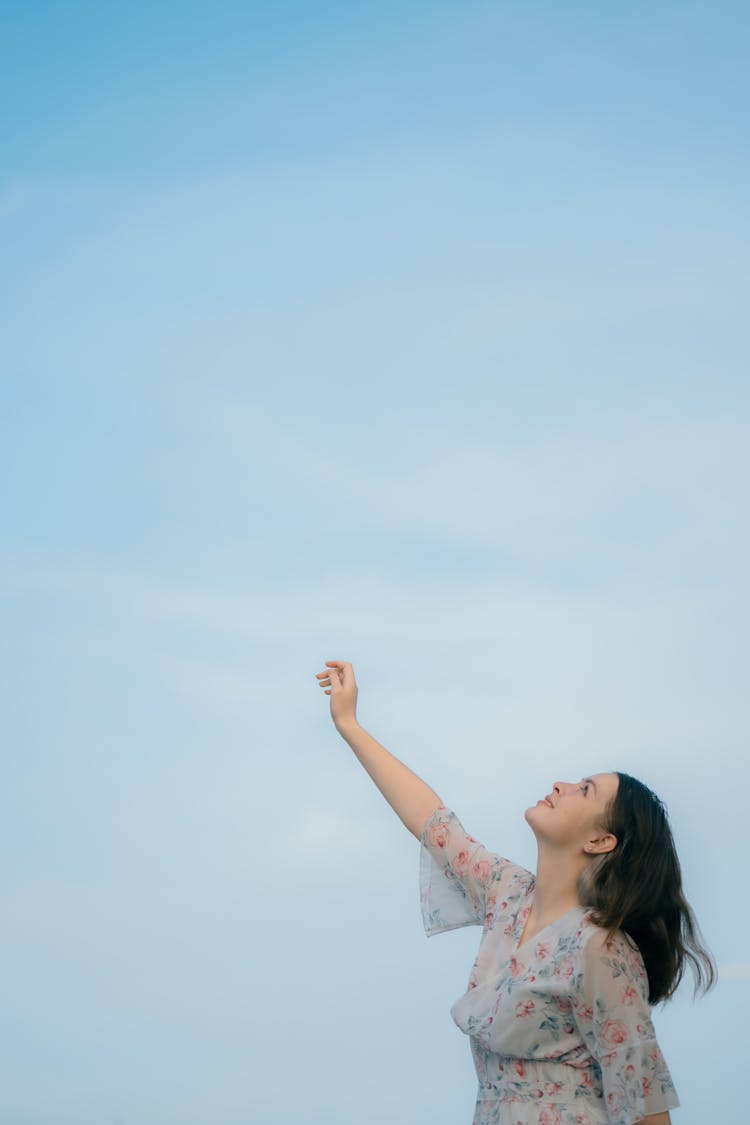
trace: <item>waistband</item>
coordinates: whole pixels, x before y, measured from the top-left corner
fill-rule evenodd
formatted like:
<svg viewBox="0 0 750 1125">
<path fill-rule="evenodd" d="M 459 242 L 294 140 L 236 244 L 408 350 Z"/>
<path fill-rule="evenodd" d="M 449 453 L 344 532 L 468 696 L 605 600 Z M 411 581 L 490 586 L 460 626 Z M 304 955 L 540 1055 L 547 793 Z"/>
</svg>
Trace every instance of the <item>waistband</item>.
<svg viewBox="0 0 750 1125">
<path fill-rule="evenodd" d="M 600 1070 L 594 1066 L 575 1066 L 556 1060 L 530 1060 L 496 1056 L 490 1056 L 482 1068 L 485 1073 L 479 1074 L 479 1096 L 483 1099 L 492 1099 L 570 1104 L 571 1100 L 581 1100 L 585 1102 L 603 1102 L 603 1093 Z"/>
</svg>

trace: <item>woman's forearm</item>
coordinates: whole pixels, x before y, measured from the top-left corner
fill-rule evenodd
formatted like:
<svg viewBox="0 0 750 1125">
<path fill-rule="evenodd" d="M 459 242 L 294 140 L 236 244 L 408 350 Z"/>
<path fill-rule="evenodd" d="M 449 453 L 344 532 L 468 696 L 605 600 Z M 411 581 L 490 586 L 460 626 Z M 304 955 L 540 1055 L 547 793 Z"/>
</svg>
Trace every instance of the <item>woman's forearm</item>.
<svg viewBox="0 0 750 1125">
<path fill-rule="evenodd" d="M 425 822 L 430 813 L 442 802 L 438 794 L 401 761 L 392 754 L 366 731 L 357 721 L 337 725 L 337 730 L 349 745 L 380 791 L 409 831 L 419 840 Z"/>
</svg>

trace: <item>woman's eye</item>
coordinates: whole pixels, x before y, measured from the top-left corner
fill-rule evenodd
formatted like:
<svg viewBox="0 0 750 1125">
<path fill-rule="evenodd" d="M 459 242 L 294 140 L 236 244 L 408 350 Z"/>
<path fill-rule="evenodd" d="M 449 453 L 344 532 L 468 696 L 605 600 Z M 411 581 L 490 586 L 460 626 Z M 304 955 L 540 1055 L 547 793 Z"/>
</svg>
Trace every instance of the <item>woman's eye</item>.
<svg viewBox="0 0 750 1125">
<path fill-rule="evenodd" d="M 589 787 L 589 785 L 585 783 L 582 787 L 583 789 L 584 795 L 587 795 Z"/>
</svg>

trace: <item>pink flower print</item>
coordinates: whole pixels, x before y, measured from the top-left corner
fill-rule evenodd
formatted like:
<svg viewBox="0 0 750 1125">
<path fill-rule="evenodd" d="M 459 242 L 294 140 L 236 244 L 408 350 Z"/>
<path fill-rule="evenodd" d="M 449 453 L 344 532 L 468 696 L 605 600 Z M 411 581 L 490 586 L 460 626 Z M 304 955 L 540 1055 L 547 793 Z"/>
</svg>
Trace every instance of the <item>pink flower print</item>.
<svg viewBox="0 0 750 1125">
<path fill-rule="evenodd" d="M 489 880 L 490 872 L 490 863 L 488 859 L 483 859 L 476 862 L 473 867 L 473 873 L 478 883 L 483 886 L 486 885 Z"/>
<path fill-rule="evenodd" d="M 649 1058 L 652 1062 L 657 1063 L 661 1063 L 661 1054 L 660 1050 L 658 1046 L 653 1048 L 649 1053 Z"/>
<path fill-rule="evenodd" d="M 531 1014 L 535 1008 L 535 1002 L 531 999 L 526 1001 L 520 1001 L 515 1007 L 516 1018 L 522 1018 Z"/>
<path fill-rule="evenodd" d="M 521 1059 L 513 1059 L 513 1066 L 516 1073 L 520 1078 L 524 1078 L 526 1074 L 525 1062 Z"/>
<path fill-rule="evenodd" d="M 554 972 L 555 976 L 568 980 L 572 977 L 575 970 L 575 965 L 573 960 L 570 956 L 566 956 L 555 965 Z"/>
<path fill-rule="evenodd" d="M 593 1088 L 593 1080 L 591 1075 L 588 1070 L 584 1070 L 581 1075 L 580 1080 L 580 1085 L 584 1087 L 589 1089 Z"/>
<path fill-rule="evenodd" d="M 485 918 L 485 922 L 488 927 L 492 927 L 494 923 L 495 915 L 491 912 L 487 913 Z"/>
<path fill-rule="evenodd" d="M 562 1121 L 560 1113 L 553 1105 L 540 1107 L 538 1118 L 539 1125 L 561 1125 Z"/>
<path fill-rule="evenodd" d="M 642 1088 L 643 1096 L 646 1097 L 650 1096 L 651 1092 L 651 1084 L 650 1080 L 647 1076 L 643 1076 L 642 1081 Z"/>
<path fill-rule="evenodd" d="M 577 1009 L 580 1018 L 584 1020 L 591 1020 L 593 1017 L 593 1006 L 586 1004 L 580 1004 Z"/>
<path fill-rule="evenodd" d="M 622 1021 L 609 1019 L 604 1021 L 601 1032 L 601 1040 L 609 1046 L 616 1047 L 626 1042 L 628 1038 L 627 1026 Z"/>
<path fill-rule="evenodd" d="M 622 1004 L 630 1006 L 637 1002 L 639 997 L 636 989 L 631 985 L 626 985 L 622 990 L 620 998 Z"/>
<path fill-rule="evenodd" d="M 448 839 L 448 829 L 446 825 L 438 824 L 430 828 L 428 833 L 431 844 L 444 848 Z"/>
<path fill-rule="evenodd" d="M 457 854 L 454 860 L 454 868 L 461 874 L 465 873 L 468 863 L 469 855 L 467 850 L 460 850 Z"/>
<path fill-rule="evenodd" d="M 511 977 L 515 979 L 522 975 L 523 969 L 517 959 L 512 955 L 508 962 L 508 966 Z"/>
<path fill-rule="evenodd" d="M 535 951 L 536 957 L 540 960 L 545 960 L 549 953 L 549 946 L 545 943 L 541 942 L 536 945 Z"/>
<path fill-rule="evenodd" d="M 621 1109 L 623 1100 L 621 1091 L 618 1089 L 613 1089 L 608 1092 L 606 1098 L 607 1106 L 610 1112 L 617 1113 Z"/>
<path fill-rule="evenodd" d="M 563 1085 L 556 1081 L 549 1081 L 544 1084 L 545 1093 L 551 1097 L 559 1093 L 563 1089 Z"/>
</svg>

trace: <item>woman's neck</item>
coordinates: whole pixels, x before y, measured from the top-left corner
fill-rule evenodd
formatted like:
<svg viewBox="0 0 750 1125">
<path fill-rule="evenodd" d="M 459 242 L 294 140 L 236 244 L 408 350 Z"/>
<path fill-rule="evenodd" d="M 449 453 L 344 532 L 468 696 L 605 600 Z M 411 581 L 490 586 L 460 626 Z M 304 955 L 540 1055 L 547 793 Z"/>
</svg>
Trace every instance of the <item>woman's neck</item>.
<svg viewBox="0 0 750 1125">
<path fill-rule="evenodd" d="M 537 924 L 545 925 L 579 904 L 577 885 L 578 879 L 585 866 L 585 859 L 539 844 L 538 859 L 531 915 Z"/>
</svg>

